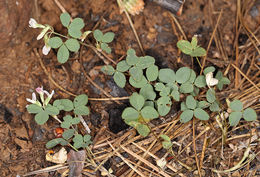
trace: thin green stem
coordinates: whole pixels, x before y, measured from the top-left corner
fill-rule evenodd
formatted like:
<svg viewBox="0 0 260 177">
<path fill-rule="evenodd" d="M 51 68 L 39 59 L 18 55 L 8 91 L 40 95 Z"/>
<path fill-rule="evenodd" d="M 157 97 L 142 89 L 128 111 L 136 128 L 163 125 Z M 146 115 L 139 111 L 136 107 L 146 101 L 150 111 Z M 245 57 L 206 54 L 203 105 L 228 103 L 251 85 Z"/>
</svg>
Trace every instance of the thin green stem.
<svg viewBox="0 0 260 177">
<path fill-rule="evenodd" d="M 200 67 L 201 69 L 202 67 L 202 66 L 197 56 L 196 58 L 198 63 Z"/>
</svg>

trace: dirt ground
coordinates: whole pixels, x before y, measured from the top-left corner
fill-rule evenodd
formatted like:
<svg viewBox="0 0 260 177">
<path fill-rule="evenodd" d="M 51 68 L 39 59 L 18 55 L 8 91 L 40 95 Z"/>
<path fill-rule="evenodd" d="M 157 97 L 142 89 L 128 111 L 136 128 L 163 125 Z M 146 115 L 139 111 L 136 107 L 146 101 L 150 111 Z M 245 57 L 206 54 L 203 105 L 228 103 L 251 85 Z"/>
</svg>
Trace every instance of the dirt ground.
<svg viewBox="0 0 260 177">
<path fill-rule="evenodd" d="M 35 50 L 39 51 L 42 60 L 49 73 L 60 86 L 75 94 L 87 93 L 92 98 L 106 97 L 91 84 L 82 73 L 79 66 L 79 58 L 81 58 L 86 72 L 94 82 L 115 97 L 126 96 L 132 91 L 129 86 L 125 90 L 113 91 L 113 83 L 111 84 L 111 77 L 102 74 L 99 68 L 105 64 L 94 52 L 86 48 L 81 48 L 80 53 L 72 55 L 67 63 L 63 65 L 59 64 L 54 49 L 48 56 L 42 56 L 41 51 L 44 42 L 35 40 L 40 31 L 28 27 L 29 18 L 32 17 L 42 24 L 49 24 L 59 32 L 65 32 L 58 18 L 62 11 L 53 0 L 36 0 L 27 2 L 20 0 L 17 6 L 23 6 L 22 10 L 2 12 L 9 15 L 3 17 L 16 20 L 17 27 L 10 27 L 11 23 L 6 23 L 1 27 L 11 31 L 12 35 L 7 42 L 2 39 L 0 58 L 1 62 L 0 67 L 0 155 L 0 176 L 14 176 L 36 170 L 53 165 L 45 160 L 45 143 L 54 137 L 53 131 L 58 125 L 51 121 L 42 126 L 38 126 L 31 115 L 27 113 L 25 106 L 27 105 L 26 98 L 31 98 L 32 93 L 36 87 L 43 86 L 47 91 L 55 90 L 54 98 L 72 98 L 55 86 L 44 72 L 40 64 L 39 59 L 35 54 Z M 236 13 L 237 1 L 233 0 L 186 0 L 182 15 L 177 18 L 188 39 L 197 34 L 200 45 L 206 49 L 222 9 L 222 14 L 216 35 L 221 42 L 221 52 L 217 44 L 213 40 L 206 65 L 213 65 L 224 71 L 229 62 L 234 62 L 236 58 L 235 42 L 238 33 L 239 46 L 243 45 L 250 39 L 242 29 L 236 34 Z M 149 1 L 145 1 L 145 8 L 139 15 L 131 16 L 134 26 L 143 45 L 145 53 L 156 58 L 156 62 L 162 67 L 178 68 L 182 66 L 191 66 L 191 61 L 177 51 L 176 44 L 181 35 L 168 11 Z M 112 52 L 110 56 L 114 61 L 118 61 L 120 57 L 124 56 L 129 47 L 134 48 L 140 57 L 141 52 L 135 38 L 125 14 L 120 14 L 116 0 L 95 0 L 81 1 L 59 0 L 63 7 L 74 17 L 82 17 L 86 24 L 85 30 L 91 30 L 96 27 L 103 31 L 114 31 L 115 39 L 111 44 Z M 127 126 L 114 120 L 108 116 L 102 116 L 104 111 L 111 116 L 111 111 L 119 106 L 114 102 L 104 102 L 90 101 L 91 115 L 84 118 L 92 130 L 92 137 L 96 136 L 102 127 L 108 126 L 115 136 L 117 132 L 126 128 Z M 260 13 L 260 1 L 256 0 L 254 4 L 247 7 L 247 13 L 244 17 L 249 29 L 259 35 Z M 236 87 L 233 76 L 231 87 L 235 93 L 241 92 L 241 88 Z M 59 172 L 50 172 L 39 176 L 60 176 Z M 236 157 L 228 160 L 238 162 L 243 153 L 239 152 Z M 255 54 L 258 58 L 255 63 L 259 69 L 259 54 Z M 259 168 L 259 159 L 255 161 L 255 166 Z M 242 71 L 246 73 L 248 67 L 242 67 Z M 245 65 L 242 58 L 238 65 Z M 191 172 L 183 175 L 188 176 L 193 176 Z M 9 14 L 18 13 L 14 18 Z M 178 107 L 174 106 L 174 111 L 178 111 Z M 235 72 L 233 67 L 229 72 Z M 7 2 L 2 0 L 3 4 Z"/>
</svg>

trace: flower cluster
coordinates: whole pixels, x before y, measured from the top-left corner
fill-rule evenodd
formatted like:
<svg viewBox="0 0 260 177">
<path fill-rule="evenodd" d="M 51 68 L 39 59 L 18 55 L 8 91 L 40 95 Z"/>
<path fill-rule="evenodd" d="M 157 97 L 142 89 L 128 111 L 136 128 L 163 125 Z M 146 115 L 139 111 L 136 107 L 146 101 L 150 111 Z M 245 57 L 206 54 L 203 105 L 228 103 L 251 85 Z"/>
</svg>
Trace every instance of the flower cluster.
<svg viewBox="0 0 260 177">
<path fill-rule="evenodd" d="M 39 35 L 37 36 L 37 40 L 39 40 L 43 38 L 44 36 L 44 40 L 45 44 L 43 48 L 42 47 L 42 52 L 44 55 L 48 55 L 49 52 L 51 48 L 48 44 L 48 39 L 49 39 L 47 35 L 47 32 L 52 29 L 51 28 L 49 25 L 46 25 L 38 24 L 36 20 L 32 18 L 30 18 L 29 23 L 29 27 L 32 28 L 39 28 L 43 29 Z"/>
<path fill-rule="evenodd" d="M 35 92 L 32 93 L 32 99 L 28 98 L 26 98 L 27 101 L 33 104 L 35 104 L 41 107 L 44 106 L 46 106 L 47 105 L 54 94 L 54 90 L 53 89 L 51 93 L 47 92 L 49 91 L 43 90 L 43 87 L 39 87 L 35 89 L 36 91 L 40 96 L 41 102 L 38 100 L 37 99 Z M 48 95 L 47 96 L 47 98 L 44 98 L 44 94 Z"/>
</svg>

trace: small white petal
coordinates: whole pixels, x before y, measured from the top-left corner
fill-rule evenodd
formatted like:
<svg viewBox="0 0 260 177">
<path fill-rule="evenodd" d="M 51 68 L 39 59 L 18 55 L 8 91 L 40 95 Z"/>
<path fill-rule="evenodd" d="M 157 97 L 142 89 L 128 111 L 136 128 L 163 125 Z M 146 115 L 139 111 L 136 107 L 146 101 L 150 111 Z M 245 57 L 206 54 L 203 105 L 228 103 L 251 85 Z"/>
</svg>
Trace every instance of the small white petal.
<svg viewBox="0 0 260 177">
<path fill-rule="evenodd" d="M 34 104 L 35 103 L 37 102 L 31 99 L 27 98 L 26 99 L 27 101 Z"/>
<path fill-rule="evenodd" d="M 50 53 L 51 47 L 44 45 L 43 50 L 42 48 L 42 52 L 44 55 L 48 55 L 49 51 Z"/>
<path fill-rule="evenodd" d="M 31 18 L 30 17 L 29 23 L 29 27 L 33 28 L 37 28 L 37 24 L 38 24 L 35 19 Z"/>
<path fill-rule="evenodd" d="M 206 74 L 206 82 L 208 87 L 213 86 L 218 84 L 218 80 L 214 78 L 213 77 L 213 72 L 210 72 Z"/>
<path fill-rule="evenodd" d="M 33 91 L 32 96 L 32 100 L 36 102 L 36 95 Z"/>
</svg>

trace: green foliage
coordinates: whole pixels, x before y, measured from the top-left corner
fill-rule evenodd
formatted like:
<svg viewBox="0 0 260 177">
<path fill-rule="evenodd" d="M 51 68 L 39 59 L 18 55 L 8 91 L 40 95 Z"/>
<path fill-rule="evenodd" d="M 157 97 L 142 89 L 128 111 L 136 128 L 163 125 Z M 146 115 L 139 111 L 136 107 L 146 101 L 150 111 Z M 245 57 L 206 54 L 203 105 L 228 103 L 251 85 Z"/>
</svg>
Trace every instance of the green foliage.
<svg viewBox="0 0 260 177">
<path fill-rule="evenodd" d="M 102 49 L 103 50 L 107 53 L 111 53 L 111 49 L 108 45 L 108 43 L 112 42 L 114 38 L 115 34 L 112 32 L 108 32 L 104 34 L 103 33 L 103 32 L 97 29 L 97 31 L 96 29 L 93 33 L 95 40 L 96 38 L 97 43 L 97 47 Z"/>
<path fill-rule="evenodd" d="M 121 61 L 117 65 L 115 70 L 111 65 L 103 66 L 101 70 L 108 75 L 113 75 L 115 81 L 119 87 L 124 87 L 126 83 L 126 76 L 122 73 L 126 72 L 126 75 L 130 75 L 129 80 L 130 85 L 140 90 L 138 95 L 137 91 L 130 96 L 130 103 L 132 107 L 128 107 L 123 111 L 122 116 L 123 120 L 129 125 L 135 128 L 141 135 L 146 136 L 148 135 L 150 131 L 146 123 L 160 116 L 166 116 L 171 110 L 172 101 L 180 101 L 180 95 L 183 94 L 186 98 L 185 102 L 181 102 L 181 110 L 180 121 L 184 123 L 189 121 L 194 117 L 201 120 L 209 120 L 209 115 L 206 109 L 210 110 L 212 112 L 221 112 L 220 104 L 216 97 L 215 89 L 213 88 L 206 89 L 206 100 L 197 95 L 200 93 L 200 89 L 204 88 L 207 84 L 205 79 L 207 73 L 215 71 L 215 67 L 208 67 L 204 69 L 204 75 L 196 76 L 196 73 L 191 69 L 187 67 L 181 67 L 176 72 L 169 68 L 160 69 L 155 64 L 155 58 L 148 56 L 140 57 L 136 56 L 136 52 L 132 49 L 128 49 L 126 59 Z M 184 53 L 194 56 L 203 56 L 207 53 L 205 50 L 197 46 L 197 39 L 194 37 L 191 42 L 185 41 L 180 41 L 178 47 L 184 50 Z M 231 83 L 226 77 L 223 77 L 222 72 L 219 71 L 216 76 L 219 81 L 218 86 L 217 84 L 218 89 L 222 89 L 223 85 Z M 255 120 L 255 113 L 251 108 L 241 114 L 246 116 L 245 120 Z M 95 35 L 98 40 L 102 39 L 102 34 L 98 30 Z M 234 107 L 232 102 L 231 107 L 236 110 L 241 110 L 236 108 L 237 104 Z M 231 119 L 232 117 L 236 114 L 232 114 Z M 235 124 L 230 121 L 232 125 Z"/>
<path fill-rule="evenodd" d="M 218 71 L 215 77 L 217 80 L 218 78 L 219 83 L 218 81 L 217 88 L 220 90 L 222 90 L 224 85 L 229 85 L 230 84 L 230 80 L 226 77 L 223 77 L 223 75 L 221 71 Z"/>
<path fill-rule="evenodd" d="M 184 53 L 193 57 L 198 57 L 207 55 L 206 54 L 206 50 L 201 47 L 197 46 L 197 37 L 195 36 L 193 37 L 191 42 L 185 40 L 181 40 L 177 42 L 177 47 Z"/>
<path fill-rule="evenodd" d="M 43 108 L 36 104 L 31 104 L 27 106 L 27 110 L 29 113 L 36 114 L 35 116 L 35 120 L 37 124 L 42 125 L 48 121 L 50 114 L 51 116 L 55 115 L 58 115 L 59 113 L 59 109 L 58 109 L 50 104 L 47 105 L 46 108 L 43 109 Z"/>
<path fill-rule="evenodd" d="M 243 118 L 247 121 L 253 121 L 257 120 L 257 115 L 254 109 L 250 108 L 243 109 L 243 103 L 241 101 L 237 100 L 232 100 L 234 101 L 230 102 L 229 106 L 232 111 L 229 116 L 229 122 L 231 126 L 236 126 L 239 122 L 241 118 Z"/>
<path fill-rule="evenodd" d="M 172 143 L 170 138 L 166 135 L 163 134 L 159 136 L 164 140 L 162 143 L 163 148 L 169 150 L 167 149 L 171 148 L 173 144 Z"/>
</svg>

